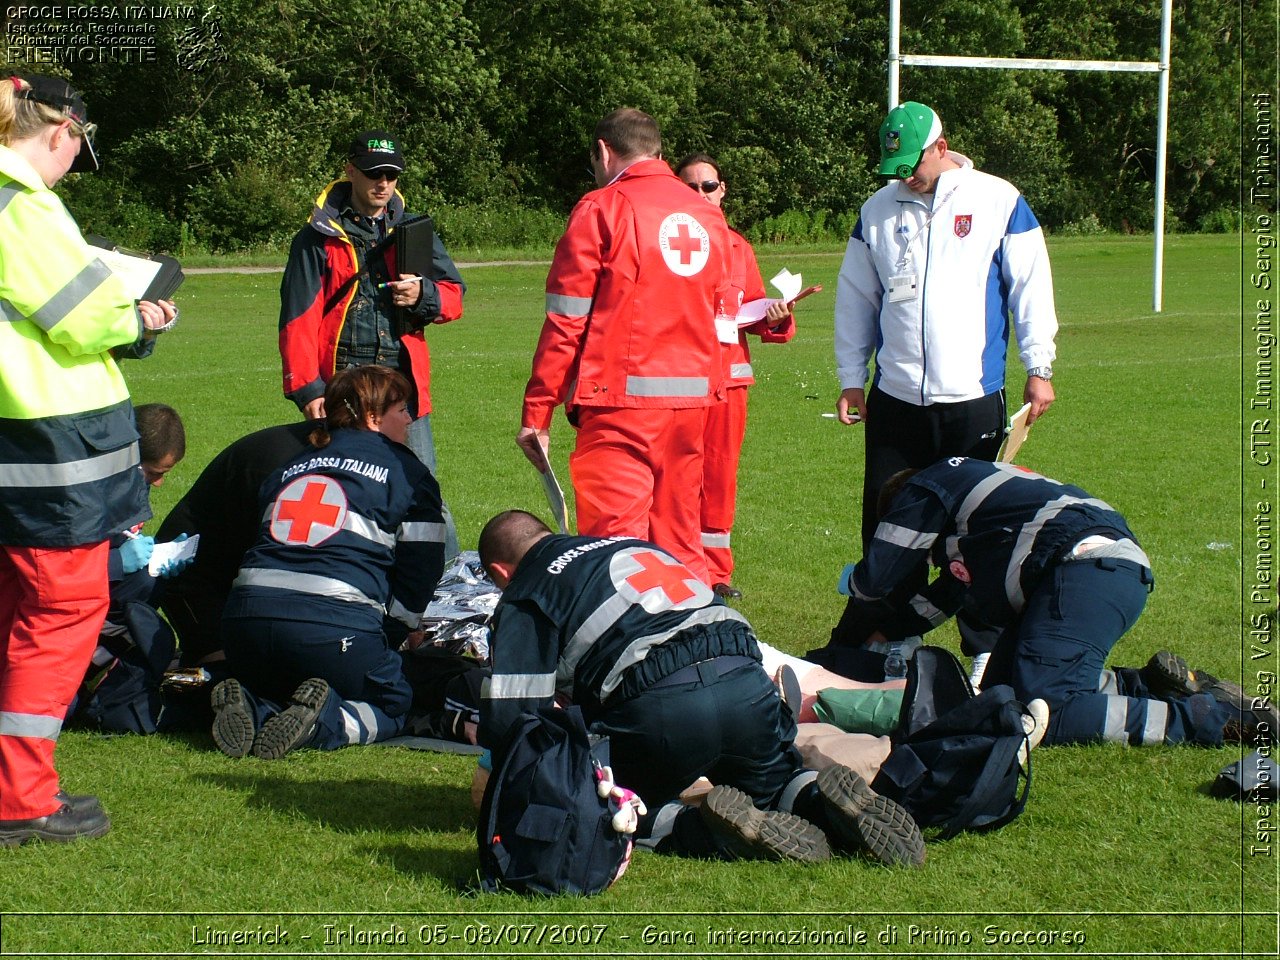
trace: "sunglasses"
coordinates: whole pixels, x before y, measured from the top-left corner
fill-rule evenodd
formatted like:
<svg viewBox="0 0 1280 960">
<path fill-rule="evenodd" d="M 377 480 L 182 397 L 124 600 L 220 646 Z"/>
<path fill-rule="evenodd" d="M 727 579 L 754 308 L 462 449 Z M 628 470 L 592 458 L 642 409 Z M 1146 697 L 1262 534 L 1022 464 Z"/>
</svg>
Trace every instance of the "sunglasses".
<svg viewBox="0 0 1280 960">
<path fill-rule="evenodd" d="M 400 175 L 399 171 L 384 169 L 378 169 L 370 171 L 360 171 L 363 177 L 375 182 L 379 182 L 385 179 L 390 182 L 396 182 Z"/>
<path fill-rule="evenodd" d="M 705 194 L 709 194 L 716 191 L 722 185 L 722 181 L 716 180 L 707 180 L 699 183 L 693 182 L 686 182 L 686 186 L 695 191 Z"/>
</svg>

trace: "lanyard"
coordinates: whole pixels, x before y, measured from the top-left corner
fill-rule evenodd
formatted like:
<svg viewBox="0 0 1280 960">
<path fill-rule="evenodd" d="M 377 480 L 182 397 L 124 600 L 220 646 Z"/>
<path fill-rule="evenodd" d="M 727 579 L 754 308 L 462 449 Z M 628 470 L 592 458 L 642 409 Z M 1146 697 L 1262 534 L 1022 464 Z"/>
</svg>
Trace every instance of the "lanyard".
<svg viewBox="0 0 1280 960">
<path fill-rule="evenodd" d="M 900 271 L 905 269 L 910 258 L 912 248 L 917 240 L 927 233 L 935 216 L 950 200 L 959 187 L 958 183 L 950 189 L 941 199 L 935 202 L 921 227 L 906 240 L 897 265 Z"/>
</svg>

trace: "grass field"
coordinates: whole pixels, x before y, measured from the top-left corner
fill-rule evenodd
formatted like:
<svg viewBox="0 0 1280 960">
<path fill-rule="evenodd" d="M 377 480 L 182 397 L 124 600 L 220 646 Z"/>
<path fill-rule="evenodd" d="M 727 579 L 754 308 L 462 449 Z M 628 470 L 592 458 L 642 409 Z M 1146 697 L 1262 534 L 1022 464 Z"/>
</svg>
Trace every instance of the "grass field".
<svg viewBox="0 0 1280 960">
<path fill-rule="evenodd" d="M 469 759 L 387 748 L 300 753 L 278 763 L 223 758 L 207 737 L 108 737 L 68 730 L 57 753 L 67 789 L 100 794 L 115 824 L 108 838 L 80 845 L 29 847 L 2 856 L 0 955 L 274 955 L 278 954 L 631 956 L 1276 954 L 1277 855 L 1270 810 L 1211 798 L 1207 784 L 1240 751 L 1102 746 L 1038 750 L 1030 804 L 1022 817 L 998 832 L 930 846 L 926 868 L 908 874 L 846 859 L 819 866 L 702 863 L 639 854 L 625 879 L 598 899 L 543 902 L 459 894 L 476 867 Z M 1241 343 L 1238 238 L 1175 236 L 1168 243 L 1164 313 L 1150 311 L 1150 239 L 1064 240 L 1051 244 L 1061 325 L 1054 408 L 1033 431 L 1019 462 L 1085 488 L 1125 512 L 1153 560 L 1158 584 L 1144 616 L 1113 654 L 1114 663 L 1137 666 L 1166 646 L 1212 672 L 1241 677 Z M 822 645 L 842 606 L 833 583 L 853 551 L 862 455 L 862 432 L 822 417 L 836 399 L 831 314 L 839 252 L 761 250 L 765 277 L 785 265 L 827 289 L 802 305 L 795 342 L 758 349 L 735 535 L 743 609 L 766 641 L 794 653 Z M 540 326 L 545 266 L 472 267 L 465 319 L 431 331 L 440 479 L 468 548 L 489 515 L 510 506 L 545 513 L 537 478 L 513 443 L 529 360 Z M 280 395 L 276 336 L 278 275 L 192 276 L 181 291 L 182 322 L 152 357 L 125 370 L 136 400 L 173 403 L 188 423 L 189 455 L 153 497 L 161 517 L 217 449 L 247 431 L 296 416 Z M 559 415 L 552 431 L 553 460 L 566 480 L 571 430 Z M 1271 652 L 1247 666 L 1249 683 L 1276 663 Z M 1023 388 L 1016 358 L 1011 367 L 1011 405 Z M 760 934 L 801 936 L 788 947 Z M 755 930 L 753 943 L 724 933 Z M 933 640 L 955 643 L 947 627 Z"/>
</svg>

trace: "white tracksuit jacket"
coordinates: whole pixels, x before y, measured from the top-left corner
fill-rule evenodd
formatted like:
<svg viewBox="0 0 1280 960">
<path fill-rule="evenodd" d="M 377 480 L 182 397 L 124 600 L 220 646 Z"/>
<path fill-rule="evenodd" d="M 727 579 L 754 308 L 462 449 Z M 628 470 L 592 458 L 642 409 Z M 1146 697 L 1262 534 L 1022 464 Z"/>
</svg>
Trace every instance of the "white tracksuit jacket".
<svg viewBox="0 0 1280 960">
<path fill-rule="evenodd" d="M 876 360 L 876 385 L 892 397 L 917 405 L 978 399 L 1003 388 L 1011 314 L 1022 362 L 1028 369 L 1050 364 L 1055 356 L 1056 317 L 1049 260 L 1040 224 L 1017 189 L 1002 179 L 977 171 L 966 156 L 948 153 L 962 167 L 942 173 L 933 198 L 919 197 L 898 180 L 880 189 L 863 205 L 839 274 L 835 312 L 835 353 L 841 389 L 864 387 L 873 352 Z M 914 295 L 891 302 L 891 277 L 914 278 Z"/>
</svg>

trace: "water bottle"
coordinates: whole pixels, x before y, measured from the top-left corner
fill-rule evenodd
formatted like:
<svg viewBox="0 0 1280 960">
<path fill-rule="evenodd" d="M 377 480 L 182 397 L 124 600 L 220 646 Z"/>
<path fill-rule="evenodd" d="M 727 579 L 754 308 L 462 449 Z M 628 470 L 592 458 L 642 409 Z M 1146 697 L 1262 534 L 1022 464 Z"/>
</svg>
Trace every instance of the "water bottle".
<svg viewBox="0 0 1280 960">
<path fill-rule="evenodd" d="M 903 654 L 903 644 L 899 642 L 894 642 L 889 644 L 884 665 L 884 674 L 885 680 L 903 679 L 907 676 L 906 660 Z"/>
</svg>

